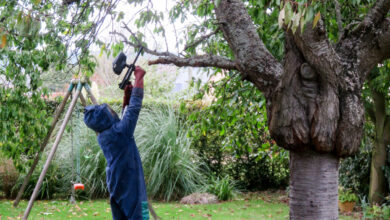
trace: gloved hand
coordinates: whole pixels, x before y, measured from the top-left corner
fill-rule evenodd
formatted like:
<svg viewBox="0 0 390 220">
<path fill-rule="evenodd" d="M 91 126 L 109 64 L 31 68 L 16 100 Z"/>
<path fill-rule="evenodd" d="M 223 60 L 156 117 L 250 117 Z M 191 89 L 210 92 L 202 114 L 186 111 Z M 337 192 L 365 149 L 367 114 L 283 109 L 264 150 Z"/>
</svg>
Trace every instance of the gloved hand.
<svg viewBox="0 0 390 220">
<path fill-rule="evenodd" d="M 129 101 L 130 101 L 131 94 L 133 87 L 130 81 L 129 80 L 129 84 L 125 87 L 124 91 L 123 104 L 122 108 L 125 108 L 125 106 L 129 105 Z"/>
<path fill-rule="evenodd" d="M 135 83 L 134 87 L 141 88 L 143 88 L 144 83 L 143 82 L 143 78 L 146 73 L 145 70 L 138 66 L 137 65 L 134 71 L 135 79 Z"/>
</svg>

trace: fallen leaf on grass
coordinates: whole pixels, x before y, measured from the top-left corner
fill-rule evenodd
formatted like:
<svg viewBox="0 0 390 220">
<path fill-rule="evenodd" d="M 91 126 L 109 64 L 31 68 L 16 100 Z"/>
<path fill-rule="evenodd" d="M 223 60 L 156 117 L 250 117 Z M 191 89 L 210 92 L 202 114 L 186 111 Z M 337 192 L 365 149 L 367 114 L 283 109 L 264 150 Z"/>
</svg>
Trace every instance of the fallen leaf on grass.
<svg viewBox="0 0 390 220">
<path fill-rule="evenodd" d="M 183 210 L 181 209 L 179 209 L 178 212 L 183 212 Z"/>
<path fill-rule="evenodd" d="M 44 212 L 39 214 L 46 215 L 52 215 L 53 213 L 48 212 Z"/>
<path fill-rule="evenodd" d="M 94 216 L 98 216 L 100 214 L 98 212 L 94 212 L 93 214 Z"/>
<path fill-rule="evenodd" d="M 207 214 L 202 215 L 205 217 L 211 217 L 213 215 L 207 213 Z"/>
<path fill-rule="evenodd" d="M 190 214 L 191 217 L 195 217 L 195 214 Z M 1 220 L 1 217 L 0 219 Z"/>
</svg>

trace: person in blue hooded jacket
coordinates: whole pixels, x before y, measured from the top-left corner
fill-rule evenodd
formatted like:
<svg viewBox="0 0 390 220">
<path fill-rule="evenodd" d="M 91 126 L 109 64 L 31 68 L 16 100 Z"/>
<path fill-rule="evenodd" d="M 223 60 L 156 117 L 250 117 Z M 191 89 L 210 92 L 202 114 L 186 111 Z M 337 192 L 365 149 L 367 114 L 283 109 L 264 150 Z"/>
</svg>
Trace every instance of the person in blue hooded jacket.
<svg viewBox="0 0 390 220">
<path fill-rule="evenodd" d="M 115 112 L 107 104 L 87 106 L 85 109 L 84 121 L 87 126 L 98 133 L 98 142 L 103 152 L 107 162 L 106 174 L 106 178 L 110 199 L 113 220 L 131 219 L 134 220 L 149 219 L 149 214 L 144 176 L 140 156 L 134 138 L 134 132 L 142 104 L 143 96 L 143 78 L 146 72 L 141 68 L 137 66 L 134 72 L 135 78 L 134 89 L 131 84 L 126 86 L 125 91 L 123 107 L 128 105 L 121 120 Z"/>
</svg>

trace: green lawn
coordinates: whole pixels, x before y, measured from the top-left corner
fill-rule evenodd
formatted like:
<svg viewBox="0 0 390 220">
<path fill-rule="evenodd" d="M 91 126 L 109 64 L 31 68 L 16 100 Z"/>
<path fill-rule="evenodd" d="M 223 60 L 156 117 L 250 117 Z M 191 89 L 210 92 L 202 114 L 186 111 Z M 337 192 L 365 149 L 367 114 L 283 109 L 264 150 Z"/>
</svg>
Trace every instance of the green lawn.
<svg viewBox="0 0 390 220">
<path fill-rule="evenodd" d="M 237 219 L 242 220 L 257 219 L 288 219 L 288 207 L 286 203 L 286 197 L 281 194 L 275 193 L 262 192 L 257 194 L 252 194 L 233 201 L 209 205 L 184 205 L 177 203 L 152 203 L 158 215 L 163 219 Z M 52 200 L 48 201 L 37 201 L 34 205 L 29 219 L 111 219 L 110 206 L 106 200 L 80 201 L 75 205 L 71 205 L 66 201 L 57 201 Z M 0 220 L 17 219 L 21 218 L 28 201 L 24 201 L 20 204 L 20 208 L 12 208 L 12 202 L 8 200 L 0 200 Z M 353 219 L 352 217 L 344 216 L 340 216 L 340 219 Z"/>
</svg>

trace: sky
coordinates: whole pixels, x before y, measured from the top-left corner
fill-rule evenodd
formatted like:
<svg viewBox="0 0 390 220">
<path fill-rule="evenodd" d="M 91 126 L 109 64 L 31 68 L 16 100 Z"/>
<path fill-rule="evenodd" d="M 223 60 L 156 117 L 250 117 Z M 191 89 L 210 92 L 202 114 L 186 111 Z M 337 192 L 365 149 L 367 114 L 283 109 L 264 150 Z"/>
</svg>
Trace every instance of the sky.
<svg viewBox="0 0 390 220">
<path fill-rule="evenodd" d="M 126 22 L 129 27 L 135 32 L 137 31 L 134 21 L 140 11 L 144 10 L 147 5 L 147 0 L 142 4 L 134 7 L 135 4 L 129 5 L 126 0 L 122 0 L 118 3 L 117 10 L 125 11 L 123 20 L 119 23 L 108 18 L 106 19 L 98 36 L 98 38 L 104 42 L 117 42 L 122 39 L 109 33 L 114 30 L 120 32 L 128 36 L 131 34 L 121 27 L 121 22 Z M 177 1 L 169 0 L 150 0 L 151 4 L 149 6 L 158 11 L 164 13 L 164 18 L 163 25 L 166 31 L 167 41 L 162 37 L 152 36 L 149 31 L 144 32 L 146 37 L 146 42 L 148 45 L 149 49 L 161 51 L 165 51 L 167 43 L 170 52 L 175 53 L 177 52 L 176 48 L 176 35 L 173 26 L 167 21 L 169 10 L 175 5 Z M 200 79 L 204 84 L 209 78 L 204 70 L 200 68 L 183 67 L 179 69 L 179 74 L 175 83 L 174 91 L 179 91 L 188 87 L 189 81 L 193 78 Z M 195 18 L 188 14 L 188 19 L 183 22 L 175 22 L 176 33 L 179 35 L 184 33 L 184 29 L 189 25 L 197 21 Z M 134 49 L 125 45 L 125 53 L 127 52 L 128 56 L 127 63 L 134 59 Z M 149 60 L 157 58 L 152 55 L 144 54 L 143 58 Z M 92 47 L 92 51 L 100 52 L 100 48 L 96 46 Z M 185 47 L 181 44 L 181 48 Z M 153 30 L 153 27 L 149 28 Z M 184 38 L 184 35 L 180 36 Z M 155 42 L 156 39 L 157 45 Z"/>
</svg>

